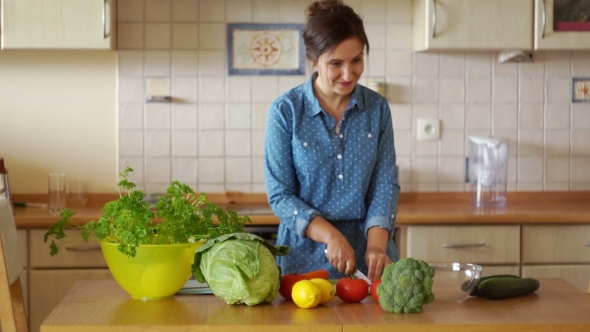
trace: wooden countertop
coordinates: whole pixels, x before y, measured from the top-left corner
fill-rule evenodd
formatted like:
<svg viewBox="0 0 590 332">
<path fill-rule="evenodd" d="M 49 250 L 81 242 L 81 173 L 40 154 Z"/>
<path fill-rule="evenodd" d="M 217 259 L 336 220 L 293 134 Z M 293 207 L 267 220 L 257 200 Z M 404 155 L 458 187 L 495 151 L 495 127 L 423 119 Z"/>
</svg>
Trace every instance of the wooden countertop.
<svg viewBox="0 0 590 332">
<path fill-rule="evenodd" d="M 292 302 L 279 297 L 271 304 L 252 306 L 230 306 L 213 295 L 178 295 L 172 298 L 158 301 L 146 301 L 134 300 L 113 281 L 99 280 L 77 282 L 66 296 L 41 325 L 41 332 L 92 331 L 176 331 L 243 332 L 258 331 L 359 332 L 388 331 L 398 327 L 405 331 L 419 332 L 426 331 L 458 332 L 489 331 L 590 331 L 590 296 L 561 279 L 540 279 L 540 289 L 534 294 L 502 300 L 493 300 L 471 297 L 459 302 L 436 300 L 423 307 L 423 312 L 411 314 L 394 314 L 383 311 L 378 303 L 369 296 L 360 303 L 345 303 L 337 298 L 327 304 L 311 309 L 300 309 Z"/>
<path fill-rule="evenodd" d="M 590 223 L 590 192 L 508 192 L 506 206 L 501 208 L 475 208 L 469 204 L 469 193 L 402 193 L 399 201 L 396 225 L 439 224 L 529 224 L 564 223 Z M 248 215 L 252 221 L 252 225 L 277 225 L 279 221 L 268 207 L 266 194 L 250 194 L 235 192 L 207 194 L 208 199 L 224 208 L 230 208 L 239 213 Z M 59 218 L 50 215 L 46 209 L 38 208 L 17 208 L 14 213 L 18 228 L 41 228 L 49 226 Z M 82 208 L 70 207 L 77 211 L 74 220 L 81 223 L 100 218 L 103 203 L 118 198 L 112 194 L 93 194 L 88 205 Z M 12 196 L 14 202 L 32 202 L 47 203 L 46 195 L 32 194 L 34 195 L 16 194 Z"/>
</svg>

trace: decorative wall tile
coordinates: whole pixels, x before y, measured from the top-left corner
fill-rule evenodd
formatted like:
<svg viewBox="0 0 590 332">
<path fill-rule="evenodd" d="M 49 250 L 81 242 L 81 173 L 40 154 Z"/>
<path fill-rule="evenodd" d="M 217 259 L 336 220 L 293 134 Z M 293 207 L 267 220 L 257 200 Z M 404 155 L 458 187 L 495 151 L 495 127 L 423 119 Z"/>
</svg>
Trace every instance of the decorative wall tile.
<svg viewBox="0 0 590 332">
<path fill-rule="evenodd" d="M 590 77 L 585 78 L 572 78 L 572 102 L 576 103 L 581 102 L 590 102 Z"/>
<path fill-rule="evenodd" d="M 574 156 L 590 156 L 590 130 L 581 130 L 573 129 L 571 135 L 571 154 Z"/>
<path fill-rule="evenodd" d="M 590 103 L 584 103 L 580 104 L 572 104 L 572 129 L 590 129 Z"/>
</svg>

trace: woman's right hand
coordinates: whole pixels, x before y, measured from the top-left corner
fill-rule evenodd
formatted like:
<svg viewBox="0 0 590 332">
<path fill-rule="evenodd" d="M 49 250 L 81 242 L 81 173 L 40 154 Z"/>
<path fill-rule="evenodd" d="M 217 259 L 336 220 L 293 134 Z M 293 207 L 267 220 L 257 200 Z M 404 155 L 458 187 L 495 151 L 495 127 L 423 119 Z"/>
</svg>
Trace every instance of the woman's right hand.
<svg viewBox="0 0 590 332">
<path fill-rule="evenodd" d="M 353 274 L 356 268 L 355 253 L 353 249 L 345 238 L 336 237 L 331 240 L 327 243 L 326 256 L 332 266 L 338 270 L 338 271 L 347 275 Z"/>
</svg>

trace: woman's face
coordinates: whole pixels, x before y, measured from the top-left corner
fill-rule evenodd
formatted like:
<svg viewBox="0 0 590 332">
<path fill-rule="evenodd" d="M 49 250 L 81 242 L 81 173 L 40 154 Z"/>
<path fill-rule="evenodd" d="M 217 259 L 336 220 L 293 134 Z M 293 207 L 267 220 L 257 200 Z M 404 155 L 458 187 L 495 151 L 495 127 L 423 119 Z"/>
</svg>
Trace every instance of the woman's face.
<svg viewBox="0 0 590 332">
<path fill-rule="evenodd" d="M 319 57 L 316 63 L 318 70 L 318 76 L 316 83 L 319 89 L 325 94 L 329 96 L 338 95 L 344 96 L 350 94 L 353 90 L 364 70 L 364 46 L 358 38 L 350 38 L 342 42 L 330 51 L 326 51 Z"/>
</svg>

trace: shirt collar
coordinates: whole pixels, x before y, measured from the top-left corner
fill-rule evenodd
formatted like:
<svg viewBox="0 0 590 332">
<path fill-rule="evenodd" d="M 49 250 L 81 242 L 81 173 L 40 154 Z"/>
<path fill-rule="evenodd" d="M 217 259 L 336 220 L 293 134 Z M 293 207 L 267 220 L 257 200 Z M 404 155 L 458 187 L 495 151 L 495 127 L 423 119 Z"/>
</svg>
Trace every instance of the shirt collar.
<svg viewBox="0 0 590 332">
<path fill-rule="evenodd" d="M 322 111 L 318 99 L 314 96 L 313 80 L 318 76 L 317 72 L 314 72 L 305 84 L 305 87 L 303 91 L 305 97 L 311 107 L 307 108 L 307 112 L 308 116 L 314 116 L 318 114 Z M 347 111 L 356 107 L 360 110 L 364 110 L 364 97 L 360 85 L 357 83 L 352 93 Z"/>
</svg>

